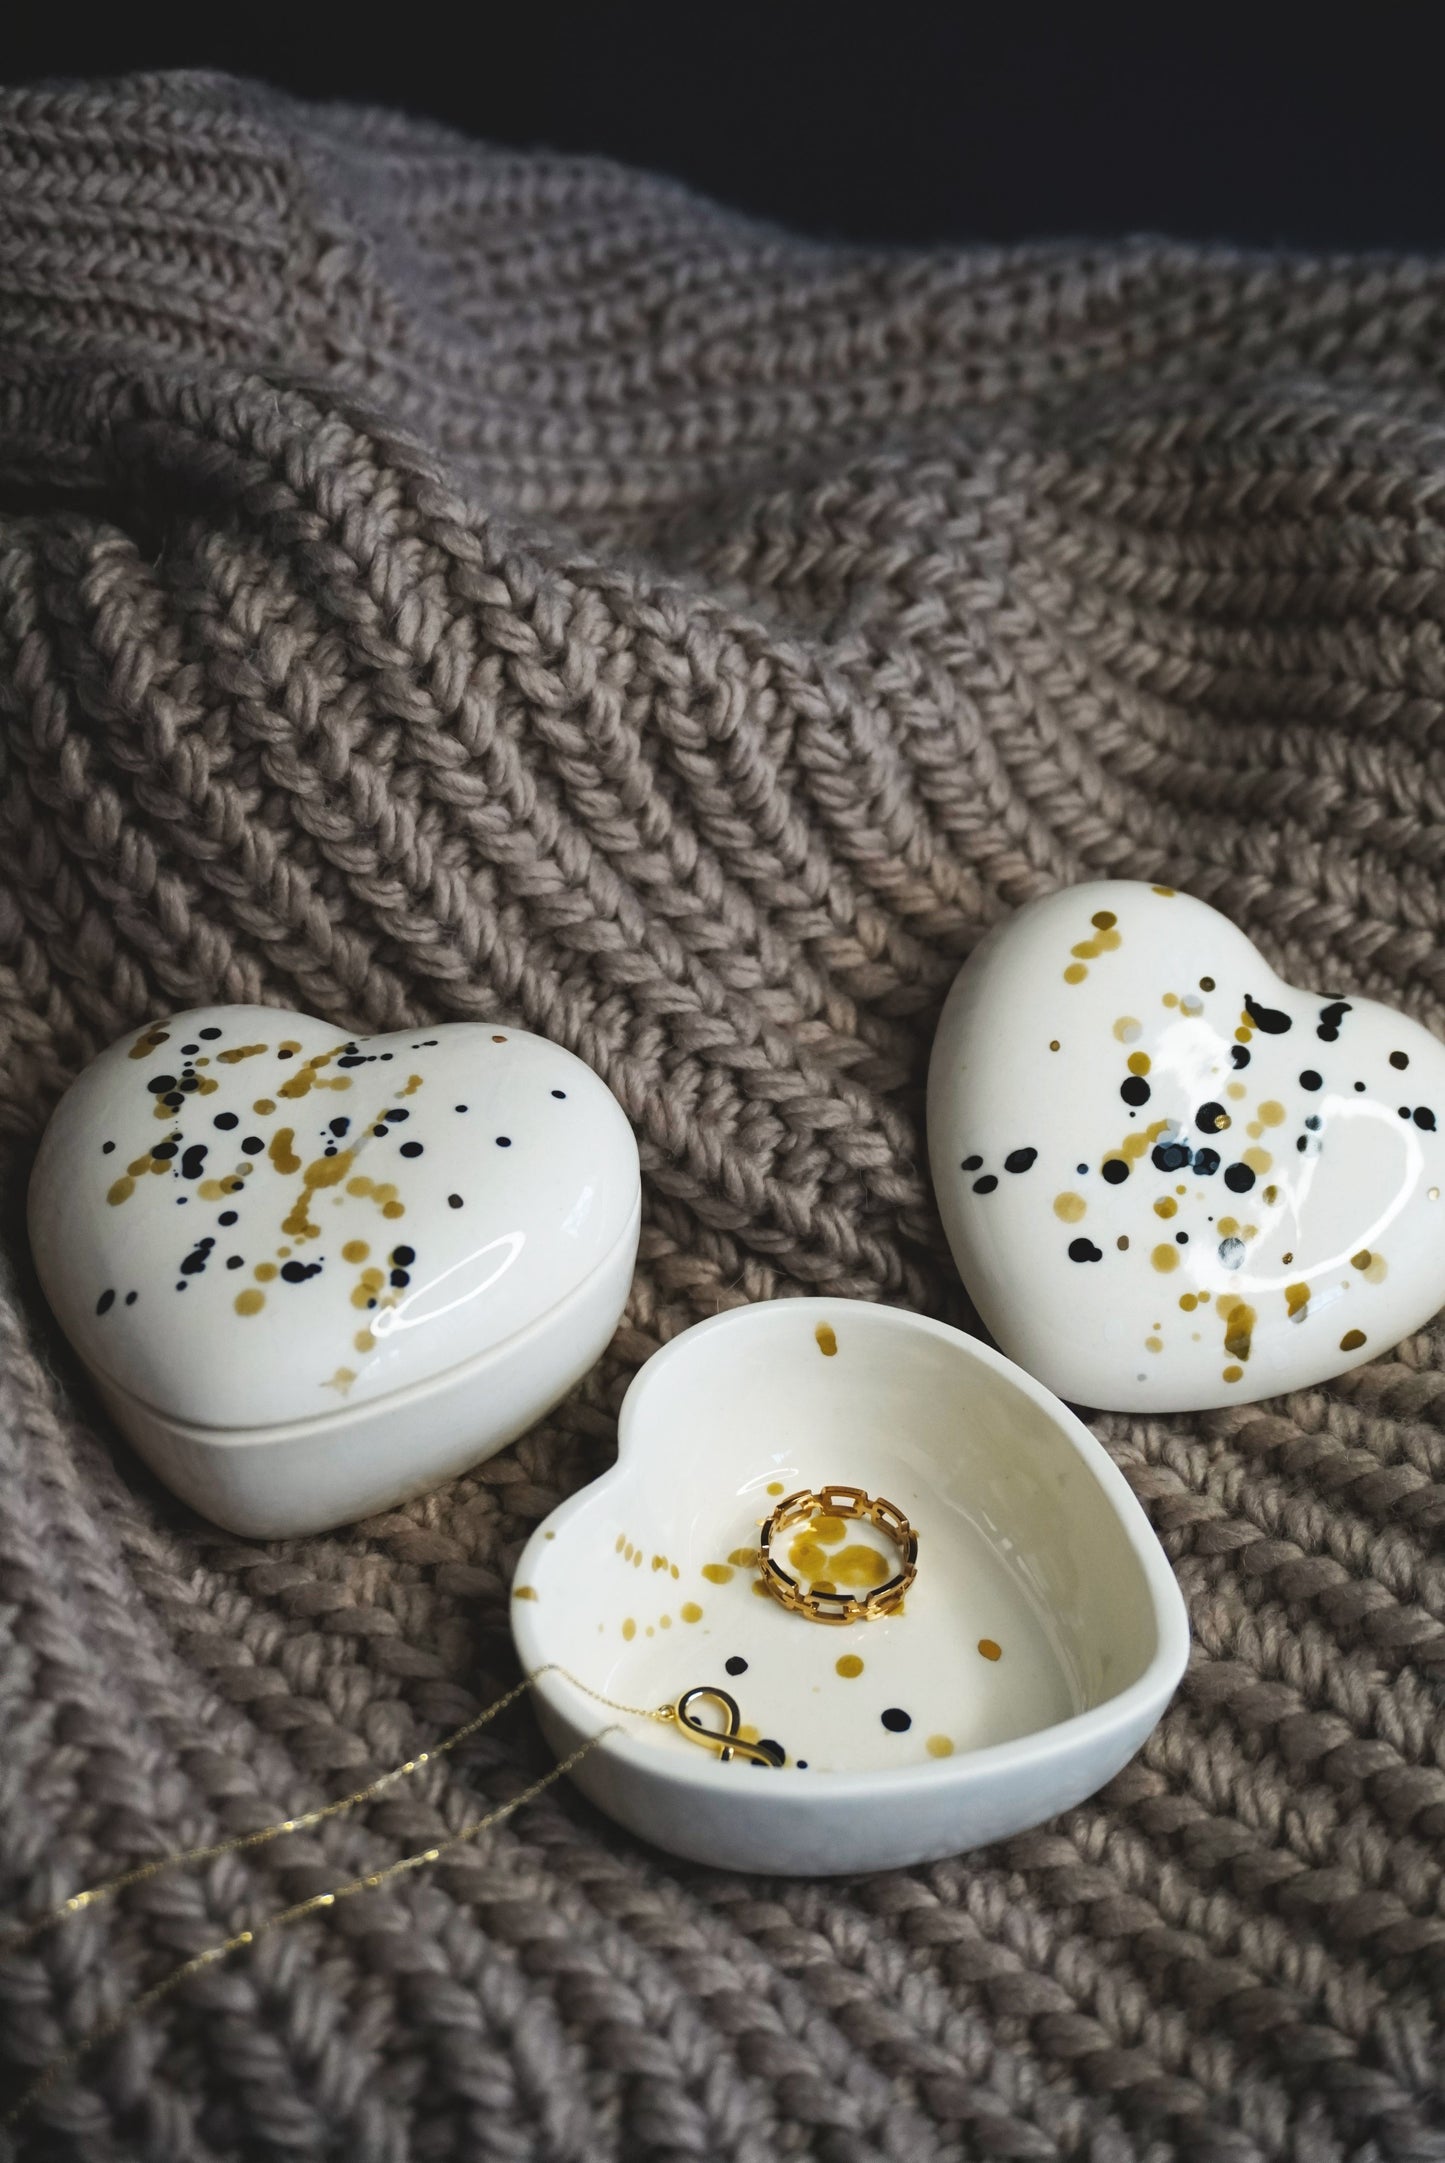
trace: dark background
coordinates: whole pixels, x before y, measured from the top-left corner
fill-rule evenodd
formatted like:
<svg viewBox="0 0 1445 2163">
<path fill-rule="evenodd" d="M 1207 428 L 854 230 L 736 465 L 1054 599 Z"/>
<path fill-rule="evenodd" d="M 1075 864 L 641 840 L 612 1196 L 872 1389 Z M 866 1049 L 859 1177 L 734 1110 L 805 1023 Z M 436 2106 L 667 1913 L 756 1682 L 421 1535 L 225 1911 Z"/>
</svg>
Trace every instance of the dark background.
<svg viewBox="0 0 1445 2163">
<path fill-rule="evenodd" d="M 307 97 L 360 99 L 412 109 L 494 141 L 594 152 L 680 176 L 715 197 L 817 235 L 913 243 L 1154 232 L 1271 246 L 1434 249 L 1445 243 L 1445 104 L 1432 8 L 1400 6 L 1332 10 L 1156 8 L 1146 14 L 1081 4 L 1066 11 L 876 0 L 870 6 L 637 4 L 469 4 L 443 12 L 394 0 L 348 10 L 294 8 L 288 17 L 195 8 L 169 26 L 121 9 L 100 15 L 19 1 L 0 40 L 0 64 L 9 82 L 180 66 L 215 68 L 261 77 Z"/>
</svg>

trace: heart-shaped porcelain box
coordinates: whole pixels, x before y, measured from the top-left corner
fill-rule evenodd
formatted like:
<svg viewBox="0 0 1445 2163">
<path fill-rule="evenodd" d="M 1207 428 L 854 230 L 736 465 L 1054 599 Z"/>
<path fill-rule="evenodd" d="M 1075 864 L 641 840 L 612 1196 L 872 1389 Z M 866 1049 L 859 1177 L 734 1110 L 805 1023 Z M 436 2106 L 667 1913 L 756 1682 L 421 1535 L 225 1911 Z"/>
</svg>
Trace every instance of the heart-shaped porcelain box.
<svg viewBox="0 0 1445 2163">
<path fill-rule="evenodd" d="M 1169 1565 L 1120 1472 L 1073 1414 L 1001 1355 L 937 1321 L 869 1303 L 833 1299 L 771 1301 L 725 1313 L 687 1330 L 644 1366 L 623 1403 L 617 1465 L 550 1515 L 522 1552 L 514 1585 L 513 1632 L 547 1738 L 561 1759 L 600 1734 L 574 1769 L 578 1784 L 617 1821 L 672 1852 L 733 1869 L 824 1874 L 896 1867 L 961 1851 L 1034 1824 L 1090 1794 L 1128 1761 L 1158 1719 L 1181 1674 L 1188 1646 L 1184 1604 Z M 848 1484 L 901 1510 L 918 1538 L 917 1576 L 894 1612 L 836 1627 L 784 1608 L 763 1585 L 759 1533 L 780 1497 Z M 785 1539 L 784 1563 L 812 1581 L 879 1585 L 898 1561 L 888 1537 L 871 1524 L 822 1516 Z M 647 1711 L 700 1686 L 730 1693 L 744 1739 L 772 1745 L 773 1765 L 722 1759 L 669 1725 L 610 1710 L 597 1697 Z"/>
<path fill-rule="evenodd" d="M 1163 886 L 1111 881 L 1060 891 L 1019 911 L 978 948 L 954 984 L 939 1024 L 929 1077 L 928 1121 L 934 1188 L 959 1270 L 984 1322 L 1003 1349 L 1069 1401 L 1130 1411 L 1197 1409 L 1252 1400 L 1321 1381 L 1377 1356 L 1429 1320 L 1445 1301 L 1445 1047 L 1416 1023 L 1373 1001 L 1298 990 L 1280 981 L 1242 931 L 1206 904 Z"/>
<path fill-rule="evenodd" d="M 260 1007 L 222 1006 L 185 1013 L 115 1044 L 74 1082 L 47 1126 L 29 1188 L 30 1241 L 45 1294 L 117 1422 L 168 1485 L 208 1517 L 241 1534 L 278 1536 L 323 1530 L 391 1505 L 451 1477 L 519 1435 L 593 1366 L 614 1331 L 629 1290 L 641 1219 L 638 1155 L 629 1123 L 603 1082 L 566 1050 L 518 1030 L 454 1023 L 353 1040 L 310 1018 Z"/>
</svg>

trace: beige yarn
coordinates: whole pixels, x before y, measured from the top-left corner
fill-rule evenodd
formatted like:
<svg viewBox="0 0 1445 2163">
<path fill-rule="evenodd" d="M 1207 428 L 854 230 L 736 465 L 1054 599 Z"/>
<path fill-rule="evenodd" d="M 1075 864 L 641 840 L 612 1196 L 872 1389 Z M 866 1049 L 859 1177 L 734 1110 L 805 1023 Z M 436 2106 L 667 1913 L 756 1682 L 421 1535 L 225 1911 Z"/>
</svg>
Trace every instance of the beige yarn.
<svg viewBox="0 0 1445 2163">
<path fill-rule="evenodd" d="M 919 1103 L 931 1028 L 952 972 L 991 922 L 1058 882 L 1115 873 L 1170 881 L 1225 907 L 1295 981 L 1374 993 L 1445 1023 L 1445 270 L 1429 262 L 1271 260 L 1153 244 L 894 256 L 792 242 L 651 179 L 567 159 L 494 153 L 390 116 L 301 108 L 224 79 L 178 76 L 0 102 L 0 1126 L 8 1271 L 0 1314 L 0 1898 L 15 1919 L 145 1857 L 311 1808 L 425 1744 L 516 1678 L 505 1627 L 508 1570 L 536 1518 L 608 1462 L 620 1392 L 656 1344 L 719 1306 L 820 1287 L 967 1320 L 925 1177 Z M 1093 1423 L 1152 1514 L 1189 1598 L 1196 1652 L 1175 1708 L 1109 1792 L 1037 1832 L 954 1863 L 856 1882 L 748 1881 L 656 1857 L 559 1788 L 438 1872 L 217 1967 L 47 2095 L 18 2152 L 83 2160 L 292 2157 L 943 2163 L 977 2157 L 1370 2163 L 1445 2157 L 1445 1566 L 1445 1336 L 1434 1330 L 1324 1389 L 1206 1416 Z M 551 1423 L 452 1488 L 350 1533 L 247 1545 L 193 1520 L 118 1445 L 43 1313 L 20 1231 L 24 1174 L 47 1108 L 94 1051 L 143 1017 L 212 998 L 300 1006 L 349 1029 L 494 1016 L 555 1036 L 603 1073 L 638 1128 L 648 1201 L 637 1289 L 612 1355 Z M 182 1957 L 273 1909 L 460 1826 L 547 1762 L 521 1713 L 407 1797 L 133 1894 L 0 1960 L 0 2082 L 15 2085 Z"/>
</svg>

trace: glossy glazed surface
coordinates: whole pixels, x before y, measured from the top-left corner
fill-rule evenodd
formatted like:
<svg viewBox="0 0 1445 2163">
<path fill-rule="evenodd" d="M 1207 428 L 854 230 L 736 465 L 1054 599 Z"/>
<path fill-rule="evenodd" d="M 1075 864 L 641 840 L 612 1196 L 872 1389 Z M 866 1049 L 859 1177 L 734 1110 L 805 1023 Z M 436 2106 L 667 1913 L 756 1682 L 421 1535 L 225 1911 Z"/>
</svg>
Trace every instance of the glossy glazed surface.
<svg viewBox="0 0 1445 2163">
<path fill-rule="evenodd" d="M 935 1321 L 863 1302 L 788 1299 L 735 1310 L 689 1330 L 645 1365 L 624 1402 L 618 1466 L 551 1515 L 524 1550 L 513 1587 L 513 1630 L 527 1671 L 559 1662 L 576 1682 L 637 1707 L 670 1702 L 697 1684 L 726 1689 L 738 1702 L 745 1736 L 777 1746 L 780 1769 L 720 1762 L 674 1729 L 627 1717 L 577 1768 L 579 1784 L 623 1823 L 676 1852 L 738 1868 L 819 1872 L 888 1867 L 962 1849 L 1034 1822 L 1090 1792 L 1136 1749 L 1174 1689 L 1188 1640 L 1179 1589 L 1138 1505 L 1106 1455 L 1066 1409 L 997 1354 Z M 761 1524 L 783 1494 L 832 1482 L 858 1485 L 902 1509 L 919 1537 L 918 1574 L 900 1612 L 835 1628 L 786 1611 L 761 1586 L 755 1559 Z M 822 1519 L 790 1545 L 790 1565 L 812 1579 L 867 1585 L 895 1565 L 887 1538 L 871 1524 Z M 538 1679 L 538 1714 L 560 1754 L 615 1718 L 557 1672 Z"/>
<path fill-rule="evenodd" d="M 1417 1024 L 1374 1002 L 1282 984 L 1238 927 L 1196 898 L 1133 882 L 1107 882 L 1061 891 L 1018 912 L 971 956 L 950 994 L 939 1025 L 929 1078 L 929 1149 L 939 1205 L 958 1266 L 981 1317 L 1003 1349 L 1068 1401 L 1123 1410 L 1175 1410 L 1249 1401 L 1324 1379 L 1385 1352 L 1445 1304 L 1445 1048 Z"/>
<path fill-rule="evenodd" d="M 267 1008 L 219 1007 L 193 1011 L 131 1035 L 92 1063 L 59 1104 L 44 1138 L 30 1188 L 30 1236 L 43 1286 L 61 1324 L 86 1363 L 125 1396 L 191 1427 L 248 1431 L 323 1418 L 397 1396 L 506 1344 L 564 1305 L 609 1260 L 635 1223 L 640 1177 L 631 1127 L 605 1085 L 571 1053 L 522 1031 L 452 1023 L 353 1041 L 321 1022 Z M 570 1374 L 574 1348 L 561 1343 L 536 1355 Z"/>
</svg>

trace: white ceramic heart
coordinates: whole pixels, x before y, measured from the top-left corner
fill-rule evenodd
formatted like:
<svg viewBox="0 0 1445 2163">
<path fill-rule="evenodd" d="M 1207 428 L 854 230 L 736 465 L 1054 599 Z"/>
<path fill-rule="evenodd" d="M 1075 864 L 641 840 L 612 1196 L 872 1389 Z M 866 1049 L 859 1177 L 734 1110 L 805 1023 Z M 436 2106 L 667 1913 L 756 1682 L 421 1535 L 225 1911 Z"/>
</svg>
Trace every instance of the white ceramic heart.
<svg viewBox="0 0 1445 2163">
<path fill-rule="evenodd" d="M 943 1324 L 894 1309 L 840 1300 L 785 1300 L 736 1309 L 691 1328 L 645 1365 L 623 1403 L 618 1464 L 547 1518 L 519 1558 L 512 1628 L 546 1736 L 560 1758 L 607 1728 L 573 1773 L 580 1787 L 621 1824 L 676 1854 L 741 1870 L 819 1874 L 890 1868 L 961 1851 L 1036 1823 L 1092 1793 L 1130 1758 L 1158 1719 L 1184 1668 L 1188 1624 L 1173 1574 L 1124 1478 L 1072 1413 L 1001 1355 Z M 836 1628 L 788 1612 L 760 1587 L 754 1561 L 761 1524 L 783 1493 L 848 1482 L 897 1504 L 919 1535 L 918 1574 L 900 1613 Z M 747 1736 L 775 1743 L 787 1761 L 777 1770 L 719 1758 L 667 1727 L 602 1709 L 589 1691 L 646 1709 L 702 1683 L 730 1691 Z M 848 1553 L 837 1525 L 820 1527 L 832 1571 Z M 883 1536 L 850 1524 L 849 1541 L 891 1555 Z"/>
<path fill-rule="evenodd" d="M 352 1040 L 317 1020 L 259 1007 L 223 1006 L 189 1012 L 135 1033 L 100 1056 L 72 1085 L 47 1126 L 29 1189 L 30 1237 L 41 1281 L 54 1312 L 120 1425 L 164 1480 L 203 1513 L 235 1531 L 270 1536 L 325 1529 L 423 1491 L 509 1442 L 588 1371 L 612 1334 L 628 1293 L 641 1220 L 638 1157 L 630 1126 L 603 1082 L 565 1049 L 517 1030 L 457 1023 Z"/>
<path fill-rule="evenodd" d="M 928 1124 L 934 1185 L 954 1257 L 981 1318 L 1004 1350 L 1069 1401 L 1129 1411 L 1170 1411 L 1250 1401 L 1323 1380 L 1378 1355 L 1429 1320 L 1445 1301 L 1445 1047 L 1416 1023 L 1373 1001 L 1300 991 L 1281 982 L 1238 928 L 1206 904 L 1165 887 L 1110 881 L 1061 891 L 1021 910 L 982 944 L 957 978 L 939 1024 L 929 1077 Z"/>
</svg>

